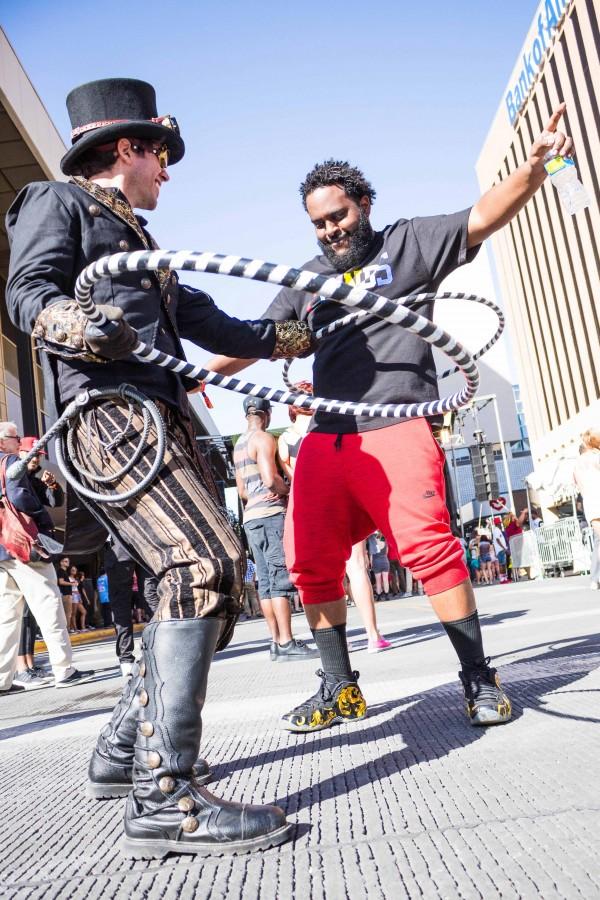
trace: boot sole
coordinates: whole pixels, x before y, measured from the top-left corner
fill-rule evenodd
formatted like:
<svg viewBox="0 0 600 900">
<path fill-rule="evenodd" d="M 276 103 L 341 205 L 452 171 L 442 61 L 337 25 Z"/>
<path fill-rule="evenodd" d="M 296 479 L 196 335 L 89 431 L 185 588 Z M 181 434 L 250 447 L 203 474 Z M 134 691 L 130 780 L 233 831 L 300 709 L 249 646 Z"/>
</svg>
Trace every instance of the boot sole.
<svg viewBox="0 0 600 900">
<path fill-rule="evenodd" d="M 194 855 L 203 857 L 221 855 L 232 855 L 249 853 L 254 851 L 265 850 L 279 845 L 290 838 L 295 826 L 288 822 L 285 826 L 271 833 L 247 840 L 221 843 L 200 844 L 194 845 L 173 840 L 147 840 L 125 837 L 121 845 L 121 853 L 128 858 L 139 859 L 162 859 L 170 853 Z"/>
<path fill-rule="evenodd" d="M 132 788 L 132 783 L 122 784 L 115 783 L 104 784 L 88 782 L 85 788 L 85 794 L 88 799 L 102 800 L 107 799 L 114 799 L 124 797 L 128 795 Z"/>
<path fill-rule="evenodd" d="M 127 796 L 132 788 L 132 783 L 112 783 L 104 784 L 88 781 L 85 790 L 86 797 L 89 799 L 102 800 L 122 798 Z M 205 775 L 195 779 L 199 785 L 206 785 L 212 781 L 214 775 L 210 772 Z"/>
<path fill-rule="evenodd" d="M 351 724 L 362 721 L 366 718 L 366 712 L 365 715 L 358 717 L 352 717 L 338 716 L 326 723 L 316 726 L 311 727 L 307 726 L 296 726 L 286 720 L 282 720 L 281 729 L 296 733 L 311 733 L 329 728 L 336 724 L 341 723 Z"/>
<path fill-rule="evenodd" d="M 481 711 L 476 714 L 473 718 L 470 718 L 470 724 L 475 727 L 484 727 L 503 724 L 511 720 L 512 713 L 501 715 L 492 710 L 482 711 Z"/>
</svg>

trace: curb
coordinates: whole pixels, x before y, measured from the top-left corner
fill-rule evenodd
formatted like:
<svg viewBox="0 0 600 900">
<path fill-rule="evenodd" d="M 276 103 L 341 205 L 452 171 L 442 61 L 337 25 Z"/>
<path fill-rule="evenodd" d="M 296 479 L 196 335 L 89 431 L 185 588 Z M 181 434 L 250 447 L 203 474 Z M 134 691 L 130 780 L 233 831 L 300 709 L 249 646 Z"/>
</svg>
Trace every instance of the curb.
<svg viewBox="0 0 600 900">
<path fill-rule="evenodd" d="M 87 631 L 77 634 L 69 634 L 70 642 L 72 647 L 83 645 L 93 642 L 107 640 L 115 637 L 115 631 L 114 626 L 104 628 L 97 628 L 92 631 Z M 34 648 L 34 653 L 47 652 L 47 646 L 43 640 L 36 640 Z M 134 635 L 140 633 L 146 625 L 143 624 L 133 624 Z"/>
</svg>

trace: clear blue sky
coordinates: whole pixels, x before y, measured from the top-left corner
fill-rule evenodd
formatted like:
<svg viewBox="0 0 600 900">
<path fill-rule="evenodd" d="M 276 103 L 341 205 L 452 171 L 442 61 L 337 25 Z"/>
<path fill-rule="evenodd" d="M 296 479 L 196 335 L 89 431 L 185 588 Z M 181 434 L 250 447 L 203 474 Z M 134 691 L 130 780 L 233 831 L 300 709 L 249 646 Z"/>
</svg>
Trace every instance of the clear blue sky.
<svg viewBox="0 0 600 900">
<path fill-rule="evenodd" d="M 372 218 L 377 228 L 402 216 L 448 212 L 470 205 L 478 195 L 474 165 L 537 6 L 533 0 L 505 0 L 501 3 L 385 0 L 378 2 L 317 3 L 311 0 L 289 6 L 276 2 L 103 2 L 71 4 L 60 0 L 0 0 L 0 23 L 67 144 L 70 128 L 63 99 L 73 86 L 97 78 L 124 76 L 148 79 L 157 88 L 158 112 L 177 116 L 188 148 L 184 160 L 173 168 L 149 227 L 161 246 L 171 249 L 215 250 L 298 265 L 315 254 L 315 241 L 299 200 L 298 184 L 314 163 L 330 156 L 347 159 L 362 168 L 379 192 Z M 195 276 L 192 283 L 208 289 L 222 308 L 239 317 L 257 317 L 276 290 L 256 284 L 212 276 Z M 241 398 L 214 388 L 214 417 L 224 433 L 241 430 Z M 250 370 L 249 378 L 280 384 L 278 366 L 263 363 Z M 194 350 L 191 356 L 199 362 L 208 355 Z M 274 422 L 288 418 L 283 410 Z"/>
</svg>

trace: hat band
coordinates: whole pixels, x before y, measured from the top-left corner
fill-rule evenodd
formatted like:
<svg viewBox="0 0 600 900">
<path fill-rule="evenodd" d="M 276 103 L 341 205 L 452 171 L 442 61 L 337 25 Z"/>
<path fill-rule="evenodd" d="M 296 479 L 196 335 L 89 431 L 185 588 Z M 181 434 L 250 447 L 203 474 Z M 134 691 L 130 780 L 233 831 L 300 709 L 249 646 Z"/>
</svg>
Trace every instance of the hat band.
<svg viewBox="0 0 600 900">
<path fill-rule="evenodd" d="M 90 123 L 76 128 L 71 131 L 71 140 L 73 141 L 78 137 L 90 131 L 100 128 L 116 124 L 121 124 L 140 120 L 120 119 L 114 119 L 112 120 L 103 120 Z M 142 120 L 155 124 L 161 124 L 173 130 L 179 131 L 173 117 L 167 115 L 155 117 L 148 120 Z"/>
</svg>

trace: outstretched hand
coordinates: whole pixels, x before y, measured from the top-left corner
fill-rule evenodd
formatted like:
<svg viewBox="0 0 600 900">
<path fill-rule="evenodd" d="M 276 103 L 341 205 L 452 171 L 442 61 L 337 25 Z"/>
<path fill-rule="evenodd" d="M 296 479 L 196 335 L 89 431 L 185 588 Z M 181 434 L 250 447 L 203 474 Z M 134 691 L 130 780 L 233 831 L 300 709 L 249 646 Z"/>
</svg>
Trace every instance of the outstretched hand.
<svg viewBox="0 0 600 900">
<path fill-rule="evenodd" d="M 529 161 L 533 168 L 541 170 L 547 158 L 559 155 L 570 158 L 574 152 L 574 146 L 573 139 L 562 132 L 557 130 L 566 109 L 566 103 L 563 102 L 555 109 L 541 134 L 531 147 Z"/>
</svg>

